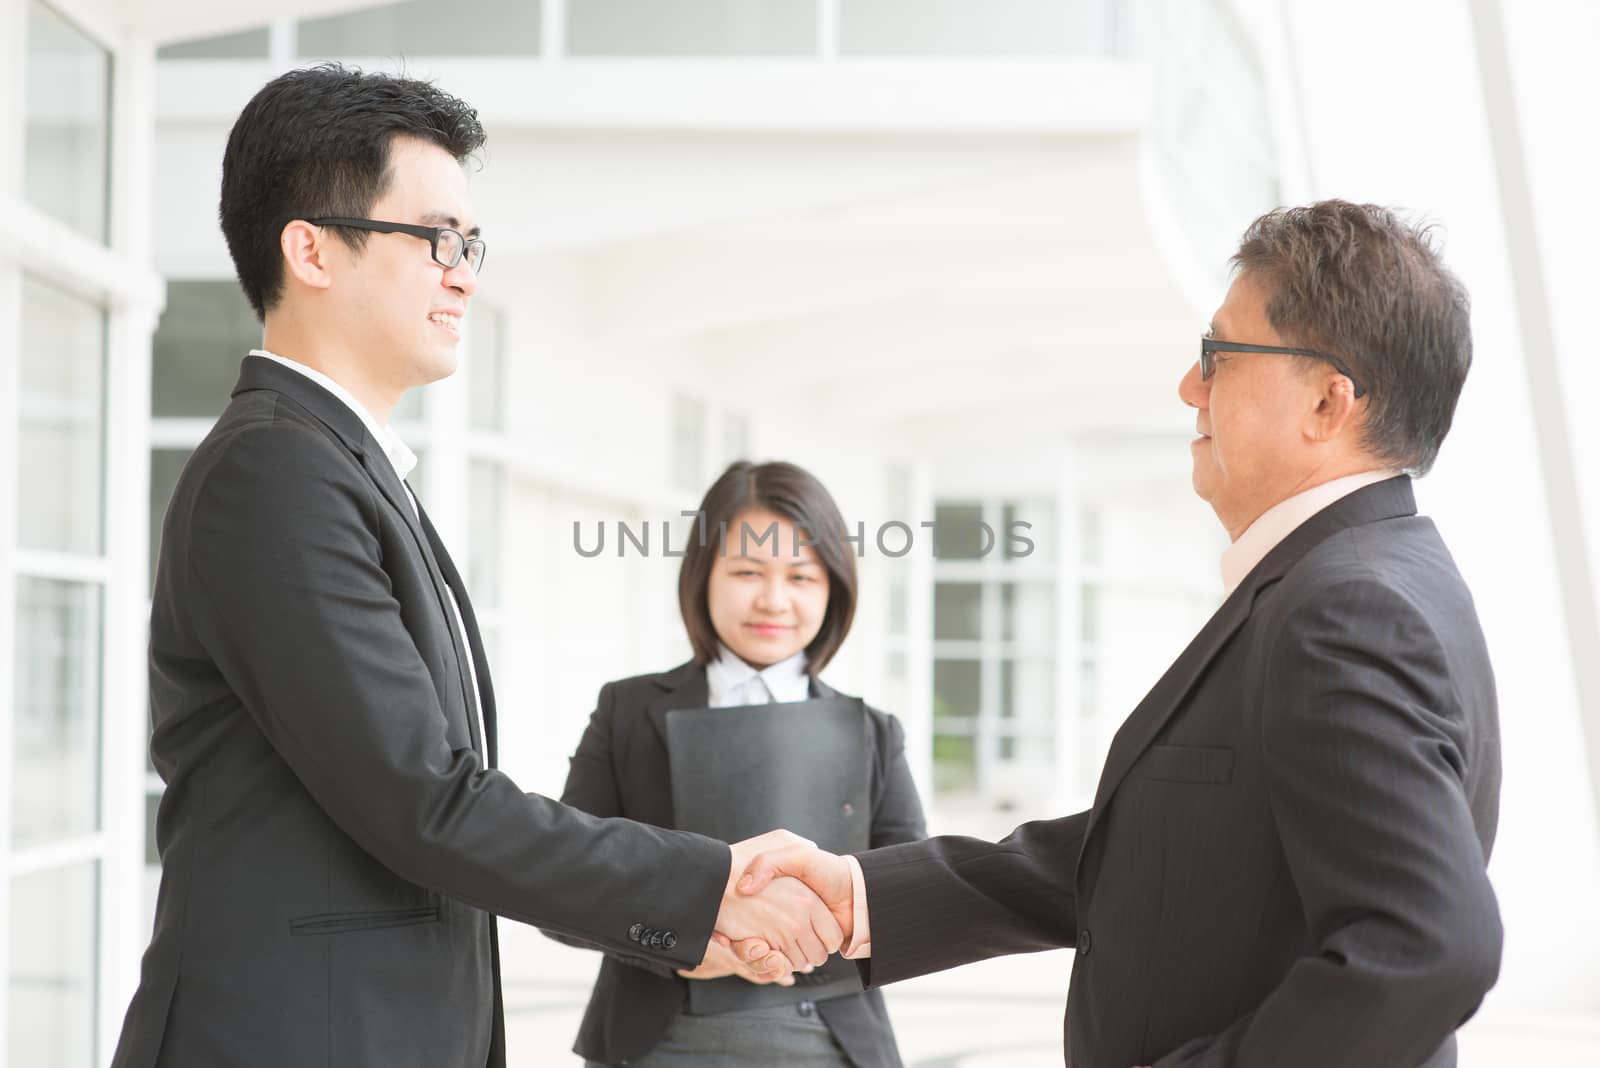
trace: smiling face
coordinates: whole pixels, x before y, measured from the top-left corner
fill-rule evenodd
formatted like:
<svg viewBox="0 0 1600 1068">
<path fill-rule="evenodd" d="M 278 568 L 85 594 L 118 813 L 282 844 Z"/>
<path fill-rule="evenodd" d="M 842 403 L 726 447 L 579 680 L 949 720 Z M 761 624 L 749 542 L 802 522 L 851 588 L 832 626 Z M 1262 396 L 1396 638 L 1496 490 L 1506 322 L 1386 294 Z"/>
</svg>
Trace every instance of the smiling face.
<svg viewBox="0 0 1600 1068">
<path fill-rule="evenodd" d="M 361 388 L 379 397 L 379 404 L 398 399 L 405 390 L 445 378 L 456 370 L 462 323 L 478 281 L 465 260 L 449 269 L 434 261 L 428 240 L 408 234 L 367 232 L 364 248 L 357 252 L 336 239 L 320 242 L 326 273 L 318 281 L 325 298 L 317 311 L 319 343 L 309 355 L 336 360 L 344 376 L 354 375 Z M 456 229 L 471 237 L 477 230 L 465 172 L 445 149 L 410 137 L 396 137 L 390 145 L 390 181 L 387 189 L 372 205 L 365 217 L 379 221 Z"/>
<path fill-rule="evenodd" d="M 1187 371 L 1178 388 L 1181 399 L 1196 410 L 1197 437 L 1191 444 L 1193 485 L 1197 494 L 1209 503 L 1234 540 L 1267 509 L 1318 481 L 1318 473 L 1326 468 L 1326 392 L 1336 375 L 1328 368 L 1308 371 L 1301 359 L 1274 354 L 1218 353 L 1215 373 L 1210 380 L 1202 380 L 1198 362 Z M 1238 276 L 1212 321 L 1212 335 L 1232 342 L 1288 346 L 1267 319 L 1267 290 L 1247 273 Z"/>
<path fill-rule="evenodd" d="M 792 522 L 762 508 L 743 511 L 730 522 L 722 550 L 712 564 L 707 589 L 709 615 L 718 639 L 748 664 L 761 669 L 779 662 L 806 648 L 818 634 L 826 617 L 829 594 L 829 575 L 812 547 L 802 544 L 796 553 L 797 529 Z M 775 526 L 777 545 L 767 534 Z"/>
</svg>

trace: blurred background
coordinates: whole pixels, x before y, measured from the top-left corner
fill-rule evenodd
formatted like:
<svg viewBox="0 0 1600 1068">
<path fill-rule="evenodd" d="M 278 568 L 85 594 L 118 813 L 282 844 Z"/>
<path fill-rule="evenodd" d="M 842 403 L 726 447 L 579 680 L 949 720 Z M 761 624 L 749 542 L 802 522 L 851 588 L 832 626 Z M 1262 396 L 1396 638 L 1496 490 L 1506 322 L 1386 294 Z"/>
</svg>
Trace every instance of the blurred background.
<svg viewBox="0 0 1600 1068">
<path fill-rule="evenodd" d="M 1245 224 L 1271 207 L 1330 196 L 1383 203 L 1438 223 L 1447 258 L 1474 295 L 1477 360 L 1439 464 L 1417 488 L 1475 592 L 1500 683 L 1506 774 L 1494 875 L 1508 930 L 1501 982 L 1463 1034 L 1463 1067 L 1600 1064 L 1600 586 L 1599 375 L 1583 317 L 1599 281 L 1593 188 L 1600 6 L 1580 0 L 502 0 L 373 4 L 316 0 L 0 0 L 0 775 L 0 1055 L 19 1068 L 78 1068 L 108 1061 L 149 932 L 158 870 L 151 827 L 163 785 L 148 763 L 145 637 L 156 535 L 175 477 L 222 407 L 259 329 L 235 283 L 215 217 L 222 144 L 243 102 L 282 70 L 329 58 L 430 78 L 477 106 L 491 136 L 472 186 L 490 250 L 457 376 L 407 397 L 395 425 L 423 459 L 413 483 L 467 572 L 495 665 L 503 767 L 526 788 L 556 795 L 600 683 L 688 658 L 663 537 L 732 458 L 791 459 L 818 473 L 862 532 L 862 606 L 828 681 L 900 716 L 934 831 L 1002 835 L 1019 822 L 1087 807 L 1110 735 L 1219 602 L 1222 530 L 1187 485 L 1192 417 L 1175 390 L 1227 281 L 1225 262 Z M 890 988 L 888 1001 L 908 1063 L 924 1066 L 1057 1065 L 1069 956 L 1060 953 L 994 961 Z M 510 924 L 503 935 L 513 1064 L 564 1065 L 597 960 Z M 922 523 L 1001 532 L 999 542 L 932 538 Z M 1003 538 L 1011 523 L 1030 522 L 1031 552 Z"/>
</svg>

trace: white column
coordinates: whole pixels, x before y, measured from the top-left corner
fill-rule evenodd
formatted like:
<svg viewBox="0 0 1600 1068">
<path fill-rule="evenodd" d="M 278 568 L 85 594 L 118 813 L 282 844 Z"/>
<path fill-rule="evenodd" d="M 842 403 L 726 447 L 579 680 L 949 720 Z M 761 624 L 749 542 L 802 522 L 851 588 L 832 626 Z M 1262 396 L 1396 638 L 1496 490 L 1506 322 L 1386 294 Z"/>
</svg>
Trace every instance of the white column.
<svg viewBox="0 0 1600 1068">
<path fill-rule="evenodd" d="M 11 778 L 15 677 L 15 550 L 17 534 L 16 498 L 20 328 L 21 319 L 20 272 L 13 260 L 0 256 L 0 779 L 9 784 Z M 22 149 L 24 142 L 24 89 L 26 69 L 26 0 L 0 0 L 0 123 L 0 205 L 20 199 L 22 187 Z M 0 794 L 0 972 L 9 975 L 10 880 L 7 874 L 11 849 L 11 792 L 8 785 Z M 0 1050 L 9 1049 L 8 998 L 0 997 Z"/>
<path fill-rule="evenodd" d="M 106 388 L 106 555 L 111 574 L 104 596 L 102 825 L 108 845 L 103 861 L 100 911 L 98 1021 L 100 1056 L 106 1061 L 114 1049 L 127 1005 L 137 982 L 140 957 L 150 934 L 145 922 L 145 777 L 148 730 L 147 665 L 148 533 L 152 338 L 164 299 L 164 286 L 144 288 L 112 304 L 109 321 Z M 114 252 L 131 264 L 148 265 L 153 261 L 152 222 L 155 122 L 154 106 L 155 44 L 146 37 L 127 39 L 115 54 L 112 119 L 112 215 Z"/>
</svg>

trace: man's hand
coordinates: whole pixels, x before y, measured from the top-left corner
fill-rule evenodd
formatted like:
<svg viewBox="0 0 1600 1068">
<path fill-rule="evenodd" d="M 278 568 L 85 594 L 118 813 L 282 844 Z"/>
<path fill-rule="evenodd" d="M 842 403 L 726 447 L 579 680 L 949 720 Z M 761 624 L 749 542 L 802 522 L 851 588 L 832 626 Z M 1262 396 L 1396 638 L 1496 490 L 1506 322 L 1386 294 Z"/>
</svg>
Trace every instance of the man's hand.
<svg viewBox="0 0 1600 1068">
<path fill-rule="evenodd" d="M 734 887 L 756 856 L 764 852 L 815 848 L 811 842 L 785 831 L 776 831 L 732 845 L 732 866 L 714 929 L 724 945 L 758 940 L 763 946 L 763 964 L 754 970 L 771 980 L 789 975 L 794 970 L 819 966 L 845 942 L 845 936 L 832 910 L 824 905 L 813 892 L 797 879 L 767 875 L 760 889 L 750 888 L 736 893 Z"/>
<path fill-rule="evenodd" d="M 792 975 L 787 974 L 779 976 L 757 972 L 747 963 L 736 957 L 732 950 L 713 940 L 708 945 L 705 957 L 701 964 L 693 970 L 678 970 L 677 975 L 690 980 L 708 980 L 735 975 L 751 983 L 760 985 L 775 984 L 783 986 L 793 986 L 795 981 Z"/>
<path fill-rule="evenodd" d="M 761 853 L 752 860 L 737 884 L 738 894 L 755 895 L 770 892 L 771 887 L 796 878 L 808 887 L 826 908 L 841 932 L 841 945 L 849 941 L 853 926 L 853 890 L 848 863 L 845 859 L 817 848 L 806 840 L 799 840 Z M 785 953 L 773 953 L 774 945 L 760 937 L 737 939 L 730 935 L 730 947 L 738 958 L 749 962 L 757 973 L 767 975 L 784 973 Z"/>
</svg>

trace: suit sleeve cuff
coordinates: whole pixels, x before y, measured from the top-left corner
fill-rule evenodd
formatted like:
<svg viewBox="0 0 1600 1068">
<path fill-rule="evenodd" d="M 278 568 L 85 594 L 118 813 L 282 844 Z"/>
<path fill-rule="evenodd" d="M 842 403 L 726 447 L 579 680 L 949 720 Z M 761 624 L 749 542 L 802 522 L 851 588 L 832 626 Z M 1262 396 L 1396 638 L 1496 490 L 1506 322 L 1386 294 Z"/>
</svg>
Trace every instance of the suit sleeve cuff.
<svg viewBox="0 0 1600 1068">
<path fill-rule="evenodd" d="M 844 858 L 848 866 L 851 881 L 853 905 L 852 931 L 850 941 L 841 949 L 841 955 L 846 959 L 856 960 L 871 957 L 870 929 L 865 880 L 859 861 L 851 854 Z"/>
</svg>

